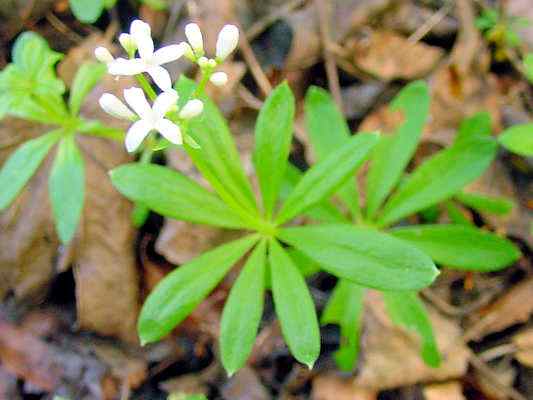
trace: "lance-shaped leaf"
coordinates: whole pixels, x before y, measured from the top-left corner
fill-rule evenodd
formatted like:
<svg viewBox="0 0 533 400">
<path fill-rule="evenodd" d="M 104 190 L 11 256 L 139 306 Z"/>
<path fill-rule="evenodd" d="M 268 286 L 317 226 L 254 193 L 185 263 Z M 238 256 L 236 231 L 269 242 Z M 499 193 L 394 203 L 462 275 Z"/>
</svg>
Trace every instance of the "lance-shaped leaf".
<svg viewBox="0 0 533 400">
<path fill-rule="evenodd" d="M 297 360 L 311 368 L 319 355 L 320 349 L 320 333 L 314 304 L 306 284 L 300 272 L 289 256 L 276 240 L 271 240 L 269 248 L 269 260 L 271 271 L 272 289 L 276 313 L 279 318 L 284 339 L 293 355 Z"/>
<path fill-rule="evenodd" d="M 287 228 L 279 230 L 278 236 L 281 240 L 295 247 L 320 264 L 322 268 L 332 274 L 367 287 L 386 290 L 413 290 L 425 287 L 432 283 L 438 272 L 430 257 L 415 247 L 390 235 L 365 227 L 358 227 L 347 225 L 323 225 Z"/>
<path fill-rule="evenodd" d="M 533 157 L 533 123 L 528 124 L 516 125 L 509 128 L 500 134 L 498 137 L 500 144 L 510 151 L 526 157 Z"/>
<path fill-rule="evenodd" d="M 485 112 L 478 112 L 470 117 L 463 120 L 460 125 L 455 141 L 457 142 L 468 139 L 473 136 L 490 136 L 492 131 L 492 126 L 491 117 L 489 113 Z"/>
<path fill-rule="evenodd" d="M 494 234 L 467 225 L 422 225 L 398 228 L 391 231 L 394 236 L 408 242 L 426 253 L 436 262 L 445 266 L 460 269 L 480 271 L 494 271 L 510 265 L 518 259 L 521 254 L 518 248 L 511 242 Z"/>
<path fill-rule="evenodd" d="M 14 199 L 33 175 L 54 144 L 60 139 L 61 131 L 53 131 L 38 138 L 28 141 L 19 147 L 7 160 L 0 171 L 0 211 L 9 206 Z"/>
<path fill-rule="evenodd" d="M 421 355 L 423 360 L 430 366 L 435 368 L 439 366 L 441 361 L 441 357 L 435 339 L 431 323 L 428 316 L 424 305 L 415 292 L 406 292 L 383 292 L 383 297 L 389 314 L 393 322 L 415 332 L 420 336 L 421 342 Z"/>
<path fill-rule="evenodd" d="M 162 215 L 180 220 L 229 228 L 242 228 L 246 226 L 239 216 L 215 195 L 207 190 L 191 179 L 177 172 L 162 166 L 150 164 L 131 163 L 116 168 L 110 172 L 112 182 L 116 189 L 132 201 L 143 204 Z"/>
<path fill-rule="evenodd" d="M 199 97 L 204 103 L 204 109 L 201 115 L 189 121 L 188 132 L 201 148 L 194 148 L 186 145 L 185 148 L 195 165 L 224 201 L 234 209 L 241 208 L 252 213 L 257 213 L 257 205 L 249 182 L 242 167 L 235 143 L 226 123 L 218 108 L 207 96 L 203 95 Z M 182 75 L 177 85 L 177 89 L 180 96 L 180 105 L 183 105 L 195 90 L 196 84 Z"/>
<path fill-rule="evenodd" d="M 105 0 L 69 0 L 69 4 L 72 12 L 77 19 L 82 22 L 91 24 L 97 21 L 104 9 L 104 5 Z"/>
<path fill-rule="evenodd" d="M 67 243 L 71 240 L 75 233 L 83 210 L 85 189 L 85 164 L 81 153 L 75 142 L 75 135 L 69 135 L 61 140 L 51 171 L 48 182 L 50 199 L 57 232 L 62 243 Z"/>
<path fill-rule="evenodd" d="M 422 81 L 418 81 L 405 86 L 391 104 L 391 110 L 402 112 L 404 120 L 393 136 L 385 136 L 376 147 L 372 155 L 367 182 L 367 216 L 373 218 L 381 205 L 391 191 L 397 184 L 402 176 L 405 169 L 416 149 L 425 123 L 428 117 L 430 100 L 429 90 L 426 83 Z"/>
<path fill-rule="evenodd" d="M 459 141 L 449 148 L 441 151 L 418 167 L 402 186 L 392 196 L 386 204 L 378 221 L 378 225 L 383 226 L 389 225 L 405 217 L 453 196 L 467 184 L 479 177 L 486 169 L 494 158 L 497 150 L 497 144 L 491 137 L 481 136 L 472 136 L 472 137 Z"/>
<path fill-rule="evenodd" d="M 232 267 L 257 241 L 257 236 L 250 236 L 225 244 L 207 252 L 179 267 L 158 283 L 145 302 L 140 313 L 138 324 L 138 333 L 143 344 L 157 341 L 167 334 L 190 314 L 203 299 L 209 294 Z"/>
<path fill-rule="evenodd" d="M 69 106 L 71 114 L 75 116 L 78 114 L 84 99 L 87 95 L 102 78 L 106 72 L 106 67 L 103 63 L 89 62 L 85 62 L 78 70 L 75 76 L 69 96 Z"/>
<path fill-rule="evenodd" d="M 321 324 L 339 324 L 341 337 L 339 350 L 335 354 L 335 360 L 340 369 L 344 371 L 351 371 L 355 368 L 358 357 L 360 345 L 360 333 L 363 310 L 365 289 L 363 287 L 343 279 L 341 279 L 335 287 L 322 315 L 321 320 Z"/>
<path fill-rule="evenodd" d="M 270 217 L 276 203 L 287 166 L 287 162 L 293 133 L 294 106 L 294 97 L 286 81 L 277 87 L 266 100 L 260 111 L 255 128 L 255 145 L 253 159 L 260 186 L 266 216 Z"/>
<path fill-rule="evenodd" d="M 514 206 L 513 201 L 507 198 L 490 196 L 478 193 L 459 192 L 454 196 L 456 200 L 473 209 L 481 213 L 485 213 L 499 215 L 504 215 L 509 213 Z"/>
<path fill-rule="evenodd" d="M 263 309 L 264 297 L 266 262 L 266 241 L 262 240 L 256 247 L 248 259 L 231 290 L 223 311 L 220 329 L 220 345 L 222 362 L 227 373 L 231 376 L 244 365 L 252 349 L 261 319 Z"/>
<path fill-rule="evenodd" d="M 276 218 L 277 224 L 282 224 L 288 221 L 295 216 L 304 212 L 321 201 L 330 197 L 354 172 L 363 162 L 378 140 L 378 134 L 367 133 L 369 134 L 359 134 L 350 138 L 346 144 L 338 149 L 323 160 L 307 171 L 283 204 L 282 208 Z"/>
<path fill-rule="evenodd" d="M 306 128 L 312 144 L 312 149 L 315 154 L 317 161 L 321 161 L 348 141 L 350 137 L 350 130 L 342 113 L 337 107 L 330 94 L 326 91 L 318 87 L 312 86 L 308 91 L 305 98 L 305 116 Z M 339 190 L 339 195 L 354 216 L 360 216 L 359 194 L 355 179 L 349 179 Z"/>
</svg>

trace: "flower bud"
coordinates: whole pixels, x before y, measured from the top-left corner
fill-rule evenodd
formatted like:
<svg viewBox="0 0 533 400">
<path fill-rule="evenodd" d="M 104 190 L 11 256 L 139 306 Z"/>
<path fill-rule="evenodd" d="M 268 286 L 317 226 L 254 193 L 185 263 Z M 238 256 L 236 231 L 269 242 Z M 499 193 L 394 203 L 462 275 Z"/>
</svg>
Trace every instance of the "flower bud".
<svg viewBox="0 0 533 400">
<path fill-rule="evenodd" d="M 111 62 L 114 61 L 114 58 L 107 48 L 100 46 L 95 48 L 94 53 L 95 56 L 97 60 L 101 62 L 106 64 Z"/>
<path fill-rule="evenodd" d="M 200 67 L 200 68 L 204 68 L 208 66 L 209 62 L 209 59 L 207 57 L 203 56 L 199 58 L 197 62 Z"/>
<path fill-rule="evenodd" d="M 222 60 L 226 59 L 236 48 L 238 44 L 239 40 L 239 32 L 238 28 L 234 25 L 225 25 L 219 33 L 216 45 L 216 55 L 217 59 Z"/>
<path fill-rule="evenodd" d="M 184 105 L 179 114 L 179 117 L 183 119 L 188 119 L 193 118 L 201 114 L 203 110 L 203 102 L 197 99 L 192 99 L 194 100 L 190 100 Z"/>
<path fill-rule="evenodd" d="M 125 119 L 131 120 L 135 119 L 135 116 L 131 110 L 115 96 L 109 93 L 105 93 L 99 98 L 99 103 L 103 110 L 107 113 L 115 117 Z"/>
<path fill-rule="evenodd" d="M 178 45 L 181 46 L 183 49 L 183 53 L 187 59 L 188 59 L 193 62 L 194 62 L 196 57 L 195 56 L 193 51 L 189 43 L 185 42 L 182 42 Z"/>
<path fill-rule="evenodd" d="M 136 42 L 135 41 L 132 36 L 132 35 L 125 33 L 121 33 L 119 36 L 119 41 L 122 46 L 127 53 L 129 54 L 134 53 L 137 48 Z"/>
<path fill-rule="evenodd" d="M 224 86 L 228 81 L 228 75 L 224 72 L 214 72 L 210 78 L 210 82 L 216 86 Z"/>
<path fill-rule="evenodd" d="M 194 23 L 190 23 L 185 26 L 185 34 L 190 44 L 197 56 L 201 56 L 204 54 L 203 39 L 201 31 L 198 25 Z"/>
</svg>

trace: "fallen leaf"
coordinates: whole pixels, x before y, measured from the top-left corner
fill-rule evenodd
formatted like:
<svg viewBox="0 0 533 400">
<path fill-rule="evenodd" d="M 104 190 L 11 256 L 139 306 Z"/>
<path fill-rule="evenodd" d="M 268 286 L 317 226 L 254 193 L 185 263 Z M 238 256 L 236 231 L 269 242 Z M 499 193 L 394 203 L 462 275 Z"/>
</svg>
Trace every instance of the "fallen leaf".
<svg viewBox="0 0 533 400">
<path fill-rule="evenodd" d="M 515 354 L 515 358 L 523 365 L 530 368 L 533 368 L 533 327 L 519 333 L 513 337 L 512 341 L 515 346 L 517 350 Z"/>
<path fill-rule="evenodd" d="M 441 383 L 428 385 L 424 387 L 423 391 L 425 400 L 465 400 L 463 393 L 463 389 L 460 383 L 453 381 L 454 382 Z"/>
<path fill-rule="evenodd" d="M 311 399 L 314 400 L 377 400 L 377 393 L 370 390 L 354 386 L 350 381 L 345 378 L 342 378 L 332 373 L 325 373 L 327 374 L 322 374 L 313 379 Z"/>
<path fill-rule="evenodd" d="M 425 76 L 434 69 L 443 56 L 442 49 L 422 43 L 410 43 L 406 38 L 391 31 L 372 31 L 369 36 L 355 42 L 352 59 L 354 64 L 366 72 L 384 81 L 390 81 L 396 79 L 414 79 Z"/>
<path fill-rule="evenodd" d="M 244 367 L 238 371 L 235 375 L 226 382 L 222 388 L 222 397 L 226 400 L 269 400 L 271 397 L 264 386 L 263 386 L 254 370 L 248 367 Z"/>
</svg>

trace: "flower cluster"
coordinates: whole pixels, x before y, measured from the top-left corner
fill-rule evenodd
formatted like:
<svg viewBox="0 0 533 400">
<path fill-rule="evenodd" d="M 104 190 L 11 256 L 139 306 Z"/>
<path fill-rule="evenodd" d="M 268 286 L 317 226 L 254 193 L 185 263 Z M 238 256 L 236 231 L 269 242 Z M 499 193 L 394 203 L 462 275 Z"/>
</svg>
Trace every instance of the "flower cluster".
<svg viewBox="0 0 533 400">
<path fill-rule="evenodd" d="M 106 64 L 109 74 L 117 76 L 139 76 L 145 73 L 149 75 L 162 92 L 150 106 L 142 89 L 134 87 L 124 90 L 124 97 L 129 107 L 114 95 L 106 93 L 100 98 L 100 106 L 108 113 L 116 117 L 134 121 L 126 135 L 126 147 L 129 152 L 135 151 L 146 137 L 153 131 L 159 132 L 163 137 L 172 143 L 179 145 L 184 142 L 179 124 L 180 120 L 192 118 L 200 114 L 203 109 L 203 103 L 197 99 L 189 100 L 179 111 L 177 107 L 178 96 L 172 85 L 170 74 L 163 66 L 184 56 L 198 65 L 205 79 L 218 86 L 224 85 L 229 80 L 225 72 L 215 72 L 216 67 L 226 59 L 237 47 L 239 38 L 238 28 L 233 25 L 225 25 L 219 33 L 216 46 L 216 55 L 214 59 L 205 58 L 202 33 L 198 25 L 190 22 L 184 29 L 188 42 L 165 46 L 155 50 L 150 25 L 140 20 L 134 20 L 131 24 L 129 33 L 122 33 L 118 40 L 130 58 L 114 58 L 106 47 L 96 47 L 94 56 L 101 62 Z"/>
</svg>

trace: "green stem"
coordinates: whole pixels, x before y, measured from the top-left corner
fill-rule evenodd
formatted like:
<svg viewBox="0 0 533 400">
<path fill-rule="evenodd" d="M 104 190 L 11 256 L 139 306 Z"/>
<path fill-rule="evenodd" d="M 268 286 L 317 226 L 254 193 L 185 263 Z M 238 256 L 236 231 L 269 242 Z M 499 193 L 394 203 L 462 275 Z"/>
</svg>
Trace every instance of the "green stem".
<svg viewBox="0 0 533 400">
<path fill-rule="evenodd" d="M 149 83 L 146 78 L 143 74 L 139 74 L 135 76 L 138 82 L 141 86 L 142 88 L 152 101 L 156 99 L 157 95 L 155 91 Z"/>
<path fill-rule="evenodd" d="M 212 73 L 210 72 L 205 72 L 203 75 L 201 80 L 192 95 L 193 98 L 197 98 L 203 94 L 205 89 L 205 87 Z"/>
</svg>

